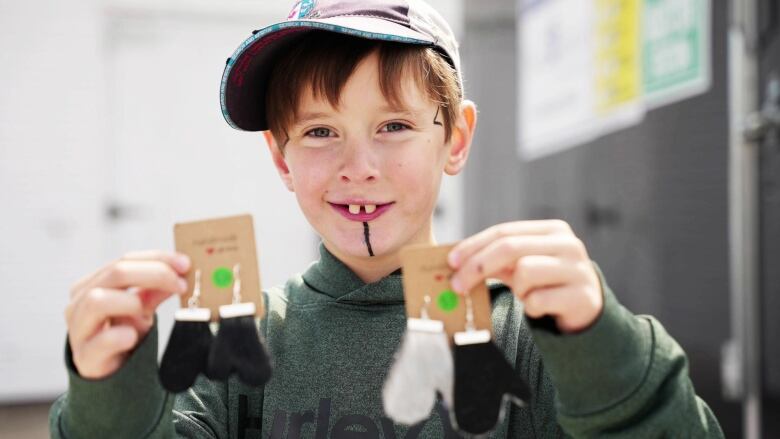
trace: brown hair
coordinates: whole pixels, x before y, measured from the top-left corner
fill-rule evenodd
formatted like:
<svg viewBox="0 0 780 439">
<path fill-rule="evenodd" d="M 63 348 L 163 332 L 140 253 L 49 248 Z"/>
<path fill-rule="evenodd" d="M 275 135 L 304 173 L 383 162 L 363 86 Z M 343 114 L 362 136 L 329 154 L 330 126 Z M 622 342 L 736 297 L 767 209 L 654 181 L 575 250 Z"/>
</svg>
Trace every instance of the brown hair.
<svg viewBox="0 0 780 439">
<path fill-rule="evenodd" d="M 446 141 L 450 139 L 462 96 L 456 72 L 443 55 L 431 47 L 366 39 L 329 32 L 310 31 L 298 39 L 289 51 L 277 58 L 274 69 L 270 77 L 266 99 L 266 111 L 270 130 L 279 145 L 283 146 L 287 140 L 287 130 L 294 122 L 303 91 L 310 85 L 314 98 L 326 98 L 333 107 L 337 108 L 341 91 L 359 62 L 375 51 L 379 53 L 379 83 L 382 93 L 391 105 L 402 108 L 401 80 L 405 74 L 411 74 L 419 89 L 425 92 L 428 98 L 440 106 Z"/>
</svg>

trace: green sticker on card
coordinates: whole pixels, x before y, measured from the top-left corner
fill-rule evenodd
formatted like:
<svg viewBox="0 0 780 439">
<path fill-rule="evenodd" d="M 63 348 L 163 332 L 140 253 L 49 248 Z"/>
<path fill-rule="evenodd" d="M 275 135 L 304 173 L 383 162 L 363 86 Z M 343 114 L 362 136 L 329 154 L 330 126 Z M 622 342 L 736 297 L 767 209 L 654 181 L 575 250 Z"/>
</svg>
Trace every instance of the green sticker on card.
<svg viewBox="0 0 780 439">
<path fill-rule="evenodd" d="M 212 276 L 212 281 L 215 286 L 219 288 L 226 288 L 231 286 L 233 281 L 233 274 L 231 270 L 225 267 L 218 267 L 213 271 Z"/>
<path fill-rule="evenodd" d="M 448 312 L 452 311 L 457 308 L 459 299 L 457 294 L 451 290 L 445 290 L 438 295 L 436 301 L 439 308 L 443 311 Z"/>
</svg>

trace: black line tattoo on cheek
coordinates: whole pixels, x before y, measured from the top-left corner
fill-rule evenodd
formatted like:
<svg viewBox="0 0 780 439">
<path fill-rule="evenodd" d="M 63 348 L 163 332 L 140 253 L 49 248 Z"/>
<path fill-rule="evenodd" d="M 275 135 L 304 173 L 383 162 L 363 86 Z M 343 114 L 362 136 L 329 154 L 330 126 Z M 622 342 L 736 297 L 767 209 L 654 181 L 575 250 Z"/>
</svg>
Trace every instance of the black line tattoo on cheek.
<svg viewBox="0 0 780 439">
<path fill-rule="evenodd" d="M 373 257 L 374 255 L 373 251 L 371 246 L 370 239 L 369 227 L 368 222 L 363 222 L 364 230 L 364 240 L 368 250 L 369 256 Z"/>
<path fill-rule="evenodd" d="M 437 120 L 440 110 L 441 106 L 437 106 L 437 110 L 435 115 L 434 117 L 433 124 L 436 125 L 443 126 L 442 122 L 441 122 Z"/>
</svg>

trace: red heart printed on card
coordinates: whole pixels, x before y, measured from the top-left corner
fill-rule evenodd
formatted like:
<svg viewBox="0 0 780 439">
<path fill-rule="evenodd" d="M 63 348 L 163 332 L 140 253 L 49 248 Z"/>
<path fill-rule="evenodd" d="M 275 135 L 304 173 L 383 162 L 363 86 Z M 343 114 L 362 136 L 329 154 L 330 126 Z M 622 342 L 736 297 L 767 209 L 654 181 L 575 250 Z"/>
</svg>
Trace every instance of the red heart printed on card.
<svg viewBox="0 0 780 439">
<path fill-rule="evenodd" d="M 212 247 L 208 247 L 206 250 L 207 254 L 211 255 L 212 254 L 213 254 L 215 249 Z"/>
</svg>

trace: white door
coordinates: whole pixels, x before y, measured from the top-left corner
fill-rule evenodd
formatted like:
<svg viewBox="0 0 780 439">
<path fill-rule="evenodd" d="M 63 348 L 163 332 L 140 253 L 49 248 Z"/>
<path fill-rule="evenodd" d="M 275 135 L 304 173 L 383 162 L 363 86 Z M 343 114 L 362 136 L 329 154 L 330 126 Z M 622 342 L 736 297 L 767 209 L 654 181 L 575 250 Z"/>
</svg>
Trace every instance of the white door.
<svg viewBox="0 0 780 439">
<path fill-rule="evenodd" d="M 151 248 L 173 249 L 173 223 L 245 213 L 254 215 L 262 283 L 266 287 L 284 282 L 290 275 L 303 270 L 316 258 L 316 236 L 300 212 L 293 195 L 286 190 L 273 167 L 261 134 L 235 131 L 224 122 L 219 105 L 219 86 L 226 59 L 251 31 L 284 15 L 287 11 L 266 11 L 270 8 L 259 3 L 251 9 L 223 10 L 112 9 L 108 23 L 105 53 L 107 66 L 109 138 L 107 146 L 112 152 L 111 192 L 106 207 L 111 226 L 107 254 L 119 255 L 129 250 Z M 172 311 L 179 305 L 170 299 L 160 309 L 161 350 L 164 346 L 172 321 Z"/>
</svg>

